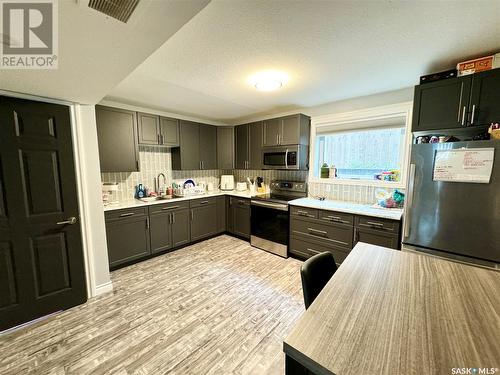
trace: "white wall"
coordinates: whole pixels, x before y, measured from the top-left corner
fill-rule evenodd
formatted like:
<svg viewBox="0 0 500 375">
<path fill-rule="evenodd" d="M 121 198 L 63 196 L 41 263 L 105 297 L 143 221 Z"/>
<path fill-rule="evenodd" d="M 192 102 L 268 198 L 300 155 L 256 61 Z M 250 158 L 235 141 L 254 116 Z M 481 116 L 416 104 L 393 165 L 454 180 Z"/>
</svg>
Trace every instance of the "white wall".
<svg viewBox="0 0 500 375">
<path fill-rule="evenodd" d="M 82 224 L 86 246 L 86 261 L 89 290 L 89 297 L 98 295 L 112 290 L 112 284 L 110 278 L 103 206 L 102 202 L 101 181 L 96 124 L 95 107 L 91 105 L 75 105 L 75 119 L 76 139 L 78 154 L 77 163 L 80 173 L 80 193 L 83 201 L 80 208 L 82 215 Z"/>
</svg>

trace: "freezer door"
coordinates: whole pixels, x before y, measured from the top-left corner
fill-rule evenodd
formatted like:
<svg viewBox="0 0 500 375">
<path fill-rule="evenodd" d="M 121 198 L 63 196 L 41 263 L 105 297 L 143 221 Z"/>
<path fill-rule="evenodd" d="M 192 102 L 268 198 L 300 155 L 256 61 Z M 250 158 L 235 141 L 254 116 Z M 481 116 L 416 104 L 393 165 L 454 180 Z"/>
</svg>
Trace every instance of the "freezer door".
<svg viewBox="0 0 500 375">
<path fill-rule="evenodd" d="M 490 141 L 476 141 L 438 144 L 425 144 L 413 145 L 411 155 L 411 165 L 409 174 L 406 222 L 403 242 L 406 244 L 492 261 L 500 264 L 500 142 Z M 489 184 L 477 183 L 449 182 L 433 181 L 434 156 L 437 150 L 465 148 L 495 148 L 495 157 L 491 179 Z"/>
</svg>

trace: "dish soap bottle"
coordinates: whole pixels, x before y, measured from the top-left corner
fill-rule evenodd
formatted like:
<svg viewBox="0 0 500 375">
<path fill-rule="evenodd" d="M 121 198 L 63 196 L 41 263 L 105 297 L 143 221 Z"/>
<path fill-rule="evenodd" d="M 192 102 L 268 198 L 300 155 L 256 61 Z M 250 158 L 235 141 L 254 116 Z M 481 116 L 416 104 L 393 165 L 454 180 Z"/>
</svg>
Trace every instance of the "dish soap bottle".
<svg viewBox="0 0 500 375">
<path fill-rule="evenodd" d="M 139 199 L 144 198 L 146 196 L 146 192 L 142 184 L 139 184 L 136 188 L 136 198 Z"/>
</svg>

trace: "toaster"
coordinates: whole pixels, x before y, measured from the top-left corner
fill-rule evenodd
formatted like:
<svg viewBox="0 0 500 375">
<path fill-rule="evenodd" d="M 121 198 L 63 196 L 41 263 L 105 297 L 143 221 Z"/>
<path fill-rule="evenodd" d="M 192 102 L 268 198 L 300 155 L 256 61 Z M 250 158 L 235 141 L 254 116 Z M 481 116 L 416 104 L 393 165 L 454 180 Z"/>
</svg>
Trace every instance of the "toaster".
<svg viewBox="0 0 500 375">
<path fill-rule="evenodd" d="M 232 175 L 221 175 L 220 182 L 220 189 L 228 191 L 229 190 L 234 190 L 235 186 L 234 176 Z"/>
</svg>

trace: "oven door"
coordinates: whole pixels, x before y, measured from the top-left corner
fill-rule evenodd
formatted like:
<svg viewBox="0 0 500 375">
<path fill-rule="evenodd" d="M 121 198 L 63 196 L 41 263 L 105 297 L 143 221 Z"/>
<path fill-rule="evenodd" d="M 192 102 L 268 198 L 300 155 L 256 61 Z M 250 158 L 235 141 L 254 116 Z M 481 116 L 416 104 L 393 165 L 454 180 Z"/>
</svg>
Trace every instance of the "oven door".
<svg viewBox="0 0 500 375">
<path fill-rule="evenodd" d="M 298 152 L 298 146 L 293 146 L 289 148 L 280 147 L 276 148 L 267 148 L 263 149 L 262 153 L 263 167 L 269 169 L 299 169 L 299 165 L 298 161 L 299 157 Z"/>
<path fill-rule="evenodd" d="M 288 236 L 289 226 L 289 218 L 288 207 L 286 204 L 282 204 L 257 200 L 251 200 L 251 245 L 262 249 L 283 257 L 287 257 Z"/>
</svg>

